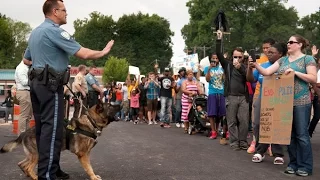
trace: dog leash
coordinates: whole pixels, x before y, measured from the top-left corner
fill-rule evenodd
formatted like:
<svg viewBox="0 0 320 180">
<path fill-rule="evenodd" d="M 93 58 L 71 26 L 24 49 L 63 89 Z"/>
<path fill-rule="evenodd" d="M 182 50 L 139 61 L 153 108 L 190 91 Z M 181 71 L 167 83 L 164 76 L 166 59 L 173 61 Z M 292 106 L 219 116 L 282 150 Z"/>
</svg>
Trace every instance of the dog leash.
<svg viewBox="0 0 320 180">
<path fill-rule="evenodd" d="M 93 120 L 89 113 L 88 108 L 81 103 L 81 106 L 86 110 L 86 114 L 90 122 L 94 128 L 95 129 L 95 133 L 100 136 L 101 134 L 101 130 Z M 75 98 L 79 100 L 79 97 L 77 96 L 76 95 L 68 85 L 65 85 L 70 91 L 73 95 Z"/>
</svg>

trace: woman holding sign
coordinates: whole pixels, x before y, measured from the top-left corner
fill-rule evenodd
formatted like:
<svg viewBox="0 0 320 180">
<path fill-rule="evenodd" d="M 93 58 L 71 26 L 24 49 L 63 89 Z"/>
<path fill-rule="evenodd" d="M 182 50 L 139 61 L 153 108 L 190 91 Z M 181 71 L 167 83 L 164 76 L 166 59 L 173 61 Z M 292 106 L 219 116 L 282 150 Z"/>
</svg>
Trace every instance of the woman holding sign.
<svg viewBox="0 0 320 180">
<path fill-rule="evenodd" d="M 299 35 L 295 35 L 290 37 L 289 41 L 287 42 L 288 52 L 288 56 L 281 58 L 272 65 L 266 69 L 262 67 L 255 62 L 250 61 L 250 66 L 254 66 L 262 75 L 267 76 L 277 72 L 286 75 L 290 73 L 295 73 L 294 86 L 293 118 L 291 137 L 291 142 L 288 148 L 290 161 L 285 171 L 288 174 L 295 174 L 299 176 L 308 176 L 312 174 L 313 168 L 313 162 L 312 149 L 308 129 L 311 113 L 311 101 L 309 87 L 309 83 L 316 83 L 317 79 L 316 75 L 317 73 L 316 63 L 313 57 L 303 53 L 303 50 L 309 45 L 308 41 Z"/>
<path fill-rule="evenodd" d="M 254 136 L 256 139 L 256 154 L 253 156 L 252 161 L 256 163 L 262 162 L 265 156 L 263 155 L 267 152 L 269 145 L 270 144 L 260 144 L 259 141 L 260 122 L 261 98 L 262 86 L 260 86 L 260 92 L 258 98 L 255 100 L 253 105 L 254 109 Z M 272 45 L 269 49 L 267 53 L 268 58 L 268 62 L 261 64 L 261 67 L 266 68 L 270 67 L 273 64 L 279 59 L 282 57 L 287 55 L 287 45 L 283 43 L 279 43 Z M 272 151 L 274 156 L 275 156 L 274 163 L 275 165 L 282 164 L 284 163 L 283 156 L 283 150 L 281 145 L 274 144 L 270 147 L 272 147 Z M 249 68 L 247 72 L 247 80 L 250 82 L 255 82 L 259 81 L 259 85 L 263 83 L 263 75 L 261 74 L 256 70 L 253 71 L 253 66 L 249 66 Z"/>
</svg>

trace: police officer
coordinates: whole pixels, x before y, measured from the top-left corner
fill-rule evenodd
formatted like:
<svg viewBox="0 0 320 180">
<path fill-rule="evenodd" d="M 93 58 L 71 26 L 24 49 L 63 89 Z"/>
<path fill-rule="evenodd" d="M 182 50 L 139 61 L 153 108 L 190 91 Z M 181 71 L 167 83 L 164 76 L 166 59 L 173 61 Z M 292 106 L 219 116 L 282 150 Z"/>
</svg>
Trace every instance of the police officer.
<svg viewBox="0 0 320 180">
<path fill-rule="evenodd" d="M 68 55 L 73 55 L 82 59 L 97 59 L 109 53 L 113 45 L 114 41 L 110 41 L 102 51 L 95 51 L 83 47 L 78 43 L 64 30 L 60 26 L 66 23 L 67 11 L 62 0 L 45 0 L 43 7 L 43 12 L 45 16 L 45 21 L 38 27 L 32 31 L 24 57 L 25 64 L 31 64 L 30 61 L 32 61 L 32 66 L 30 76 L 30 86 L 33 111 L 36 123 L 36 139 L 39 157 L 38 162 L 38 180 L 55 180 L 61 171 L 59 169 L 60 154 L 62 143 L 64 110 L 63 101 L 63 86 L 68 80 L 67 67 L 69 63 Z"/>
<path fill-rule="evenodd" d="M 80 114 L 81 115 L 84 114 L 85 110 L 81 105 L 79 99 L 82 99 L 82 103 L 86 108 L 87 106 L 87 97 L 88 91 L 87 82 L 85 78 L 86 70 L 86 66 L 84 65 L 79 65 L 78 68 L 79 73 L 75 76 L 74 81 L 72 85 L 72 89 L 75 94 L 77 97 L 78 98 L 74 98 L 74 109 L 73 118 L 78 118 Z"/>
<path fill-rule="evenodd" d="M 101 89 L 98 81 L 95 76 L 96 67 L 95 66 L 91 66 L 89 70 L 89 73 L 85 76 L 88 86 L 88 106 L 89 108 L 97 104 L 99 100 L 99 94 L 101 99 L 102 99 L 104 95 L 104 92 L 102 88 Z"/>
</svg>

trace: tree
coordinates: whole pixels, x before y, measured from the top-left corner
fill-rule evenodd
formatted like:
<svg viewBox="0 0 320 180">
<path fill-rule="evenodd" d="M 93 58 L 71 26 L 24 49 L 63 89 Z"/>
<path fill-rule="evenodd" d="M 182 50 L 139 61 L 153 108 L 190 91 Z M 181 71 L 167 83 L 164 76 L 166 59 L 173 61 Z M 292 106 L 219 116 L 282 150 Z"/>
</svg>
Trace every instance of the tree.
<svg viewBox="0 0 320 180">
<path fill-rule="evenodd" d="M 13 56 L 12 54 L 13 61 L 12 63 L 16 65 L 22 60 L 22 57 L 26 48 L 27 48 L 28 43 L 27 42 L 27 38 L 31 32 L 32 30 L 31 26 L 27 23 L 26 23 L 19 21 L 15 21 L 11 19 L 9 19 L 10 27 L 13 37 L 15 46 L 14 47 Z"/>
<path fill-rule="evenodd" d="M 280 41 L 286 41 L 291 34 L 295 34 L 298 20 L 298 16 L 296 11 L 293 7 L 287 8 L 282 4 L 286 1 L 276 0 L 232 0 L 234 1 L 226 0 L 189 0 L 186 5 L 189 9 L 190 18 L 190 22 L 182 28 L 181 32 L 185 40 L 186 45 L 190 48 L 196 46 L 214 46 L 214 42 L 215 36 L 212 27 L 216 26 L 212 23 L 220 8 L 225 11 L 227 18 L 231 35 L 225 43 L 226 49 L 230 50 L 235 47 L 241 47 L 248 49 L 259 47 L 265 38 L 271 37 Z"/>
<path fill-rule="evenodd" d="M 104 68 L 103 75 L 102 79 L 104 83 L 114 81 L 112 80 L 118 81 L 122 81 L 124 82 L 128 74 L 129 65 L 126 59 L 124 58 L 118 58 L 111 56 L 110 56 L 106 62 Z"/>
<path fill-rule="evenodd" d="M 304 17 L 299 20 L 299 34 L 303 35 L 306 38 L 313 44 L 320 46 L 320 34 L 319 36 L 320 30 L 320 11 L 313 13 Z"/>
<path fill-rule="evenodd" d="M 20 21 L 15 21 L 9 18 L 4 15 L 0 14 L 0 30 L 1 28 L 0 35 L 0 60 L 1 58 L 0 64 L 1 68 L 15 68 L 19 63 L 22 59 L 22 55 L 27 46 L 27 37 L 30 33 L 31 32 L 31 28 L 29 24 L 28 23 L 24 23 Z"/>
<path fill-rule="evenodd" d="M 12 56 L 15 44 L 14 43 L 13 35 L 11 30 L 10 28 L 10 24 L 8 18 L 4 15 L 0 14 L 0 56 L 0 67 L 3 68 L 12 68 Z"/>
<path fill-rule="evenodd" d="M 103 15 L 100 13 L 96 12 L 92 12 L 89 16 L 91 18 L 87 18 L 83 20 L 78 19 L 74 22 L 74 26 L 75 30 L 74 37 L 82 46 L 87 47 L 91 49 L 97 50 L 101 50 L 106 46 L 107 42 L 111 40 L 113 38 L 115 30 L 114 29 L 115 25 L 115 21 L 112 18 L 112 16 L 107 16 Z M 90 65 L 101 66 L 99 67 L 104 66 L 105 62 L 103 58 L 93 61 L 87 61 L 83 62 L 83 61 L 75 57 L 72 57 L 70 61 L 72 65 L 76 65 L 83 64 L 90 66 Z"/>
<path fill-rule="evenodd" d="M 89 48 L 100 50 L 104 48 L 106 44 L 110 39 L 114 39 L 115 43 L 110 53 L 110 56 L 127 59 L 130 65 L 139 66 L 142 73 L 148 72 L 153 66 L 152 62 L 157 59 L 159 60 L 160 67 L 164 67 L 168 65 L 172 56 L 172 46 L 171 37 L 173 33 L 170 29 L 170 24 L 166 19 L 154 14 L 152 15 L 139 13 L 137 14 L 124 15 L 116 22 L 109 16 L 102 15 L 101 13 L 95 12 L 90 14 L 90 19 L 79 20 L 79 19 L 74 22 L 75 31 L 74 36 L 77 41 L 82 45 Z M 97 66 L 103 66 L 104 62 L 103 59 L 90 62 Z M 71 64 L 76 65 L 83 63 L 83 62 L 76 58 L 71 58 Z"/>
<path fill-rule="evenodd" d="M 172 50 L 172 45 L 171 38 L 174 34 L 170 29 L 170 25 L 167 20 L 159 16 L 154 14 L 150 16 L 149 14 L 143 14 L 140 12 L 136 14 L 125 15 L 120 18 L 117 23 L 117 29 L 118 39 L 121 44 L 125 44 L 130 47 L 131 55 L 128 59 L 130 65 L 139 66 L 143 74 L 149 71 L 153 68 L 153 61 L 158 60 L 160 68 L 163 68 L 169 65 L 173 53 Z M 117 56 L 120 57 L 126 56 L 127 54 L 118 53 Z"/>
</svg>

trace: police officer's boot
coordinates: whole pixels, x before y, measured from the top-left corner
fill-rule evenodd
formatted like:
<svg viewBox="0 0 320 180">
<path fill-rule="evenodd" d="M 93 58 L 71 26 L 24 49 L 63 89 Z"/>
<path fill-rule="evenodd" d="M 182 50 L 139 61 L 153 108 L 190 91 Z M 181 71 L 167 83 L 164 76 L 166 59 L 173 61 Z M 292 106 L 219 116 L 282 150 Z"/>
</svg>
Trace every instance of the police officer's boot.
<svg viewBox="0 0 320 180">
<path fill-rule="evenodd" d="M 57 172 L 56 173 L 57 179 L 60 179 L 58 180 L 63 179 L 69 179 L 70 178 L 69 174 L 68 174 L 64 172 L 59 168 Z"/>
</svg>

